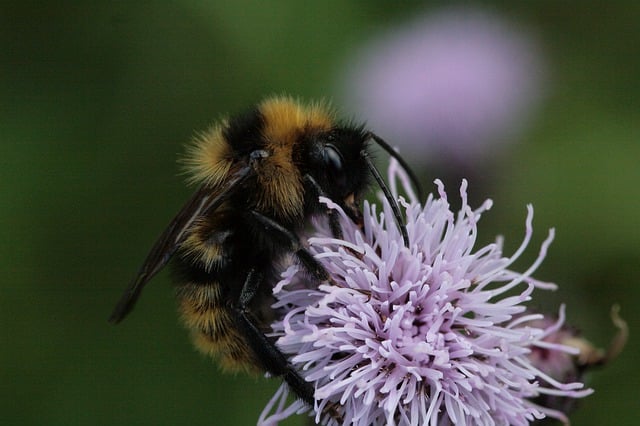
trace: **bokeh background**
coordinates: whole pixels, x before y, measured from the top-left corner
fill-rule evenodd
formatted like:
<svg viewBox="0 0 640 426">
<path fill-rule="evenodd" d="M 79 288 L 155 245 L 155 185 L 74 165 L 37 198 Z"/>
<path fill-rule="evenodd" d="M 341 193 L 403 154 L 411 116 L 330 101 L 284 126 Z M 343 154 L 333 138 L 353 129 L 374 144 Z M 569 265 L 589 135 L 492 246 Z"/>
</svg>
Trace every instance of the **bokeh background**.
<svg viewBox="0 0 640 426">
<path fill-rule="evenodd" d="M 554 311 L 562 301 L 568 303 L 568 320 L 598 346 L 606 347 L 614 334 L 608 310 L 618 302 L 632 335 L 620 358 L 587 376 L 596 393 L 584 400 L 571 419 L 574 425 L 637 425 L 640 419 L 637 397 L 640 349 L 634 333 L 640 324 L 640 226 L 640 108 L 640 2 L 522 2 L 490 1 L 451 7 L 442 2 L 220 2 L 177 0 L 140 2 L 56 2 L 4 1 L 0 3 L 0 224 L 0 423 L 8 425 L 251 425 L 279 383 L 261 378 L 223 375 L 213 363 L 193 351 L 177 319 L 168 274 L 163 272 L 146 290 L 135 312 L 117 328 L 105 320 L 152 242 L 190 193 L 176 160 L 188 140 L 222 114 L 237 111 L 273 93 L 288 93 L 305 99 L 330 98 L 346 116 L 368 121 L 373 129 L 404 151 L 431 191 L 433 178 L 443 177 L 454 194 L 460 177 L 467 176 L 475 202 L 490 196 L 496 203 L 479 227 L 485 242 L 504 234 L 508 253 L 522 238 L 526 203 L 534 203 L 536 238 L 525 262 L 533 258 L 549 227 L 555 227 L 557 237 L 537 277 L 559 283 L 559 291 L 539 297 L 537 306 Z M 286 424 L 304 424 L 299 417 Z"/>
</svg>

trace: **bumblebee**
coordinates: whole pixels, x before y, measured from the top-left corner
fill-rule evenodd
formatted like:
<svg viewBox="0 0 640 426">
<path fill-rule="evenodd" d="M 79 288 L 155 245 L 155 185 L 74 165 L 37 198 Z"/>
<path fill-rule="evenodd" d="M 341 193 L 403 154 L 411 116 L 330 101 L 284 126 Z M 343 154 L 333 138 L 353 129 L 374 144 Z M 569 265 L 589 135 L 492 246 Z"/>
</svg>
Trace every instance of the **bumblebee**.
<svg viewBox="0 0 640 426">
<path fill-rule="evenodd" d="M 222 121 L 197 137 L 186 161 L 192 180 L 200 186 L 159 237 L 140 269 L 113 310 L 110 322 L 119 323 L 132 309 L 144 286 L 171 260 L 177 276 L 177 297 L 182 319 L 199 350 L 217 359 L 225 370 L 265 371 L 284 380 L 296 395 L 310 405 L 314 403 L 314 389 L 292 367 L 270 338 L 266 336 L 274 319 L 272 288 L 278 279 L 278 265 L 287 256 L 293 255 L 319 283 L 332 280 L 321 264 L 305 249 L 301 240 L 311 217 L 326 214 L 334 236 L 341 237 L 341 230 L 336 215 L 318 200 L 320 196 L 328 197 L 338 204 L 356 224 L 362 225 L 363 217 L 359 206 L 372 178 L 378 183 L 391 205 L 406 246 L 409 241 L 399 208 L 371 159 L 370 142 L 375 142 L 401 163 L 417 186 L 417 181 L 403 159 L 379 137 L 360 126 L 338 122 L 332 112 L 323 104 L 306 105 L 287 97 L 274 97 L 265 100 L 243 114 Z"/>
</svg>

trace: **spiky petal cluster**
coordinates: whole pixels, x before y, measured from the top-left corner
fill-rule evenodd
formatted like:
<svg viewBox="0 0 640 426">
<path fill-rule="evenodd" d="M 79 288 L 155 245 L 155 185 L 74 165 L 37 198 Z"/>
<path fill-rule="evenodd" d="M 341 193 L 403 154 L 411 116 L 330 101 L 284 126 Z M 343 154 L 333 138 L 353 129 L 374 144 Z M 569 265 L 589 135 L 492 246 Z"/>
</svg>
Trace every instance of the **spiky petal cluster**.
<svg viewBox="0 0 640 426">
<path fill-rule="evenodd" d="M 451 211 L 442 184 L 436 180 L 439 197 L 430 196 L 424 205 L 418 203 L 408 187 L 406 177 L 393 162 L 389 172 L 394 194 L 396 178 L 403 183 L 411 201 L 403 203 L 411 247 L 406 249 L 387 203 L 383 200 L 383 212 L 379 214 L 375 205 L 364 204 L 364 227 L 361 231 L 329 200 L 322 200 L 342 216 L 343 239 L 335 239 L 326 224 L 319 224 L 313 238 L 309 239 L 310 250 L 329 272 L 335 282 L 314 287 L 308 283 L 308 276 L 298 264 L 288 268 L 274 293 L 285 316 L 273 325 L 280 349 L 290 356 L 291 363 L 315 388 L 317 423 L 367 425 L 525 425 L 546 415 L 564 419 L 563 413 L 535 405 L 532 400 L 541 395 L 583 396 L 592 392 L 580 383 L 563 384 L 545 374 L 530 361 L 529 354 L 536 347 L 575 354 L 577 349 L 544 340 L 564 321 L 564 308 L 560 310 L 559 320 L 545 328 L 536 327 L 542 315 L 526 313 L 526 305 L 535 289 L 553 289 L 554 285 L 533 279 L 531 275 L 542 261 L 553 236 L 551 231 L 534 263 L 523 273 L 507 269 L 525 250 L 532 234 L 532 209 L 529 205 L 524 240 L 513 256 L 503 257 L 501 240 L 475 250 L 477 222 L 491 204 L 490 200 L 474 211 L 467 205 L 466 182 L 461 185 L 462 208 L 456 215 Z M 283 386 L 260 417 L 261 424 L 275 424 L 280 419 L 305 409 L 300 401 L 286 407 L 286 390 Z"/>
</svg>

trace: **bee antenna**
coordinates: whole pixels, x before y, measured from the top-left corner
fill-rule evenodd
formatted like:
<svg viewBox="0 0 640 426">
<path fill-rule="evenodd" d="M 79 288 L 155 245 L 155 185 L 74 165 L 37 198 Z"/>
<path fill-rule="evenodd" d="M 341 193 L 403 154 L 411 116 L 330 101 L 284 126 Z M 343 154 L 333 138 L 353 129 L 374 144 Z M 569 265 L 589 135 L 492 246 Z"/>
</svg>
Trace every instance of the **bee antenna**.
<svg viewBox="0 0 640 426">
<path fill-rule="evenodd" d="M 418 199 L 421 200 L 423 199 L 423 193 L 421 185 L 417 177 L 411 168 L 408 164 L 398 152 L 390 145 L 381 138 L 375 134 L 371 132 L 367 132 L 365 136 L 369 139 L 372 139 L 383 149 L 392 157 L 396 159 L 403 169 L 405 170 L 413 184 L 418 194 Z"/>
<path fill-rule="evenodd" d="M 405 247 L 410 248 L 408 233 L 400 212 L 400 209 L 396 200 L 389 189 L 377 168 L 375 166 L 368 153 L 364 150 L 360 152 L 363 159 L 364 159 L 371 173 L 381 189 L 391 208 L 396 222 L 401 232 Z"/>
</svg>

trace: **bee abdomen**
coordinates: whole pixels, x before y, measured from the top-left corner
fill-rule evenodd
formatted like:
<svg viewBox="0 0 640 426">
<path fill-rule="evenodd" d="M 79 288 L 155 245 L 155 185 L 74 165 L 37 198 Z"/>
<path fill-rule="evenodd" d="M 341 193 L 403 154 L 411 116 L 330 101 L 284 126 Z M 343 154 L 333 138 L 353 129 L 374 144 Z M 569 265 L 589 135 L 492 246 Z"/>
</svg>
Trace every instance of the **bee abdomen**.
<svg viewBox="0 0 640 426">
<path fill-rule="evenodd" d="M 226 302 L 222 294 L 222 286 L 216 282 L 208 284 L 188 284 L 179 286 L 177 295 L 182 319 L 186 327 L 190 330 L 193 343 L 199 351 L 218 360 L 223 369 L 235 371 L 258 371 L 257 367 L 251 351 L 244 339 L 236 330 L 237 329 L 233 311 Z"/>
</svg>

